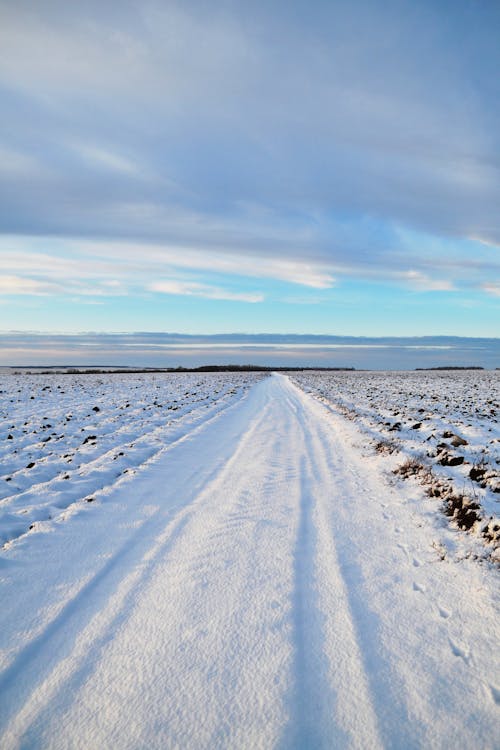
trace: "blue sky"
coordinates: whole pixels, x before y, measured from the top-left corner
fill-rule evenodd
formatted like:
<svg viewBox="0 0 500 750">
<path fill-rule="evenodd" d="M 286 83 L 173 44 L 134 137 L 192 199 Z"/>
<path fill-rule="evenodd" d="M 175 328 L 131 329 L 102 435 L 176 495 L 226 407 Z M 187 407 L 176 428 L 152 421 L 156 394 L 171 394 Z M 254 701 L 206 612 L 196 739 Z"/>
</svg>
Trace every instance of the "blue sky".
<svg viewBox="0 0 500 750">
<path fill-rule="evenodd" d="M 51 333 L 162 331 L 199 334 L 266 332 L 366 336 L 498 336 L 500 315 L 500 54 L 499 50 L 500 6 L 497 2 L 386 0 L 282 2 L 23 2 L 0 4 L 0 330 Z"/>
</svg>

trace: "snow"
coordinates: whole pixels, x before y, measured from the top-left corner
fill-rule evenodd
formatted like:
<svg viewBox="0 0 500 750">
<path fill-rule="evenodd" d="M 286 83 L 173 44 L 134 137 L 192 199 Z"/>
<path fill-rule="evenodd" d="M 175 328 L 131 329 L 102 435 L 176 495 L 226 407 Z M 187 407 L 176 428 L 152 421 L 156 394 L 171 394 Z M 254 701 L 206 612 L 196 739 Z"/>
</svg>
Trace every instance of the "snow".
<svg viewBox="0 0 500 750">
<path fill-rule="evenodd" d="M 241 396 L 260 376 L 251 374 L 230 376 L 189 374 L 142 375 L 29 376 L 0 375 L 0 544 L 8 543 L 33 528 L 48 530 L 50 519 L 64 519 L 80 509 L 82 499 L 93 500 L 106 494 L 129 474 L 137 472 L 169 445 Z"/>
<path fill-rule="evenodd" d="M 446 371 L 442 372 L 413 372 L 300 373 L 293 376 L 293 381 L 336 413 L 348 417 L 375 443 L 379 451 L 386 454 L 396 453 L 399 463 L 412 458 L 421 465 L 421 478 L 434 490 L 436 498 L 445 499 L 447 490 L 450 496 L 465 495 L 479 506 L 479 514 L 493 529 L 497 524 L 500 531 L 500 373 L 495 371 Z M 496 533 L 489 550 L 500 562 L 500 534 Z M 480 533 L 485 524 L 478 523 L 475 531 Z"/>
<path fill-rule="evenodd" d="M 471 535 L 453 528 L 416 483 L 391 477 L 386 470 L 387 457 L 374 451 L 357 424 L 341 416 L 333 401 L 322 403 L 284 376 L 215 375 L 206 376 L 65 378 L 25 376 L 1 384 L 9 416 L 1 429 L 17 424 L 12 447 L 24 453 L 2 456 L 19 494 L 13 514 L 42 516 L 57 498 L 68 505 L 36 523 L 35 528 L 8 541 L 0 556 L 0 743 L 3 747 L 98 748 L 232 747 L 333 748 L 492 748 L 498 738 L 500 679 L 497 570 L 489 561 L 462 554 Z M 45 415 L 65 437 L 55 455 L 47 456 L 35 438 Z M 77 473 L 64 496 L 57 479 L 68 451 L 73 451 L 90 485 Z M 113 458 L 119 448 L 135 443 L 122 458 L 120 479 Z M 316 375 L 307 374 L 301 384 L 317 392 Z M 75 424 L 61 428 L 60 418 L 70 410 Z M 163 411 L 175 400 L 182 405 L 177 416 Z M 41 479 L 28 484 L 27 476 L 40 464 Z M 22 469 L 30 450 L 35 468 Z M 49 399 L 47 385 L 65 393 Z M 80 438 L 96 434 L 95 449 Z M 150 408 L 155 397 L 164 409 Z M 21 418 L 29 432 L 17 430 Z M 26 395 L 36 393 L 37 407 Z M 132 449 L 146 436 L 138 453 Z M 94 502 L 83 502 L 91 490 Z M 123 476 L 123 466 L 135 469 Z"/>
</svg>

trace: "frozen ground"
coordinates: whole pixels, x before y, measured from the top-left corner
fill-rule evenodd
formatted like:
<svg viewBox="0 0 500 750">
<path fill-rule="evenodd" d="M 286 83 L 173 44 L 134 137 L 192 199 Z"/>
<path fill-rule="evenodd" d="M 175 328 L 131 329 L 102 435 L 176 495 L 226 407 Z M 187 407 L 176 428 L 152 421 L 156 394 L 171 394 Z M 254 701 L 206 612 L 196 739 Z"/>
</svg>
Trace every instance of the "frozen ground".
<svg viewBox="0 0 500 750">
<path fill-rule="evenodd" d="M 53 504 L 61 489 L 64 456 L 41 458 L 46 448 L 21 431 L 44 420 L 55 426 L 34 435 L 67 434 L 61 424 L 42 405 L 46 385 L 69 391 L 68 379 L 34 379 L 39 400 L 17 404 L 15 393 L 2 394 L 27 424 L 13 438 L 7 473 L 22 498 L 9 515 L 49 511 L 46 519 L 6 543 L 0 559 L 1 597 L 0 745 L 4 748 L 241 748 L 491 748 L 497 745 L 500 727 L 500 676 L 497 569 L 490 561 L 466 554 L 471 535 L 451 526 L 416 481 L 405 481 L 385 471 L 388 458 L 374 451 L 357 425 L 338 413 L 333 398 L 324 405 L 282 375 L 259 379 L 228 375 L 178 381 L 181 397 L 161 391 L 154 409 L 152 383 L 167 389 L 167 380 L 141 376 L 134 392 L 131 379 L 80 379 L 88 395 L 65 392 L 73 423 L 68 450 L 93 480 L 90 490 L 76 469 L 72 479 L 83 482 L 65 509 Z M 149 454 L 133 453 L 151 413 Z M 29 470 L 10 460 L 13 449 L 34 451 Z M 164 414 L 173 398 L 184 401 L 184 416 Z M 96 468 L 82 458 L 93 442 L 100 452 Z M 39 462 L 55 469 L 28 484 Z M 13 491 L 4 498 L 4 509 L 13 501 Z M 138 470 L 122 477 L 127 466 Z"/>
</svg>

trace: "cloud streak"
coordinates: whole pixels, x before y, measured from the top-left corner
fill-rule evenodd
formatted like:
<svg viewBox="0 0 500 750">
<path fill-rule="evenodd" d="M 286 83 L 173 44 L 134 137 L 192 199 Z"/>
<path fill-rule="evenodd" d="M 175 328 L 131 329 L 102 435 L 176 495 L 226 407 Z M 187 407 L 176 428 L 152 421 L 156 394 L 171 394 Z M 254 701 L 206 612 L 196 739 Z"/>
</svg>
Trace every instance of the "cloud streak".
<svg viewBox="0 0 500 750">
<path fill-rule="evenodd" d="M 500 297 L 500 282 L 493 282 L 491 283 L 485 283 L 483 286 L 484 291 L 488 292 L 487 293 L 496 297 Z"/>
<path fill-rule="evenodd" d="M 12 295 L 13 294 L 45 295 L 56 292 L 57 288 L 54 285 L 19 276 L 9 275 L 0 275 L 0 294 Z"/>
<path fill-rule="evenodd" d="M 253 303 L 263 302 L 264 297 L 261 293 L 238 293 L 205 284 L 193 282 L 184 282 L 172 280 L 162 280 L 151 283 L 149 286 L 149 291 L 158 292 L 164 294 L 186 296 L 195 296 L 218 300 L 226 300 Z"/>
<path fill-rule="evenodd" d="M 319 295 L 350 281 L 395 285 L 415 293 L 477 293 L 494 299 L 500 271 L 500 149 L 498 80 L 500 7 L 495 3 L 445 2 L 401 0 L 316 3 L 313 12 L 307 2 L 204 3 L 149 0 L 106 4 L 20 1 L 0 6 L 0 213 L 2 294 L 113 296 L 151 293 L 254 303 L 268 294 L 255 289 L 255 278 L 317 290 Z"/>
</svg>

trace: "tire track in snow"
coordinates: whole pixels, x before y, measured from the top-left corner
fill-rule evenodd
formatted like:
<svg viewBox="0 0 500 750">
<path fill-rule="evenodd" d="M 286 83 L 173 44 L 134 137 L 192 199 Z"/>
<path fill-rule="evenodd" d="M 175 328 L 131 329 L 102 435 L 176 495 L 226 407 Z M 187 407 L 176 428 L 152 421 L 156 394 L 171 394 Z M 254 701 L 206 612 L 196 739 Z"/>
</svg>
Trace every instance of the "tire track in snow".
<svg viewBox="0 0 500 750">
<path fill-rule="evenodd" d="M 18 747 L 17 738 L 31 735 L 30 724 L 45 723 L 45 715 L 51 701 L 57 702 L 57 694 L 64 700 L 92 668 L 93 659 L 113 636 L 115 629 L 126 622 L 140 589 L 153 574 L 159 558 L 163 558 L 195 510 L 199 500 L 198 486 L 209 485 L 224 468 L 234 449 L 231 439 L 248 440 L 250 432 L 246 423 L 241 424 L 238 417 L 233 426 L 229 425 L 227 439 L 222 442 L 220 455 L 208 452 L 213 462 L 204 466 L 191 461 L 178 483 L 169 488 L 170 495 L 185 494 L 180 510 L 174 506 L 158 507 L 154 514 L 141 524 L 96 572 L 90 576 L 73 596 L 59 608 L 58 613 L 40 629 L 15 656 L 0 675 L 0 727 L 9 726 L 3 739 L 6 747 Z M 206 420 L 191 431 L 177 436 L 164 450 L 175 456 L 175 449 L 201 438 L 206 443 L 212 442 L 206 428 L 226 414 L 230 420 L 240 402 L 235 402 L 215 414 L 208 414 Z M 163 486 L 163 463 L 158 462 L 152 467 L 153 473 L 147 476 L 145 485 L 140 485 L 136 505 Z"/>
<path fill-rule="evenodd" d="M 322 409 L 294 385 L 290 384 L 300 405 L 298 409 L 308 442 L 308 453 L 311 464 L 311 484 L 315 487 L 318 499 L 315 517 L 318 533 L 318 575 L 322 583 L 320 591 L 327 630 L 324 652 L 330 664 L 330 683 L 337 686 L 337 714 L 339 724 L 347 729 L 348 741 L 336 745 L 363 748 L 417 748 L 426 743 L 418 728 L 410 723 L 406 698 L 388 660 L 388 655 L 380 645 L 378 619 L 366 597 L 367 591 L 352 538 L 359 538 L 360 526 L 354 523 L 345 507 L 345 500 L 359 504 L 376 494 L 367 472 L 347 463 L 349 458 L 339 438 L 323 418 Z"/>
<path fill-rule="evenodd" d="M 0 711 L 0 726 L 12 719 L 18 705 L 24 706 L 6 735 L 7 742 L 16 738 L 21 731 L 16 727 L 23 727 L 19 746 L 29 745 L 33 695 L 34 691 L 37 714 L 48 709 L 48 703 L 57 699 L 56 694 L 68 693 L 67 683 L 71 682 L 69 691 L 75 690 L 89 671 L 89 656 L 93 661 L 113 636 L 113 632 L 126 621 L 128 610 L 139 588 L 146 583 L 151 571 L 151 567 L 160 555 L 165 555 L 188 520 L 188 514 L 184 512 L 181 517 L 169 525 L 157 544 L 157 549 L 137 561 L 134 568 L 132 561 L 138 556 L 139 539 L 128 541 L 104 566 L 61 610 L 39 636 L 30 641 L 3 673 L 0 680 L 0 693 L 3 697 L 5 709 Z M 141 528 L 140 538 L 157 524 L 159 520 L 156 515 Z M 92 627 L 92 635 L 81 638 L 82 627 L 85 634 L 85 622 Z M 124 576 L 119 565 L 125 565 L 127 570 L 133 567 L 133 572 Z M 105 611 L 99 609 L 103 598 L 107 598 Z M 30 701 L 30 707 L 27 712 L 22 701 Z"/>
<path fill-rule="evenodd" d="M 287 395 L 288 406 L 296 416 L 296 428 L 301 434 L 302 451 L 301 482 L 301 521 L 296 543 L 295 564 L 296 595 L 295 599 L 296 623 L 296 675 L 295 679 L 296 709 L 283 739 L 283 747 L 306 748 L 356 747 L 369 748 L 382 747 L 371 693 L 366 676 L 354 617 L 350 610 L 345 581 L 342 575 L 328 518 L 328 510 L 341 500 L 332 493 L 332 477 L 325 456 L 325 448 L 317 433 L 318 423 L 311 419 L 302 393 L 283 378 L 281 385 Z"/>
<path fill-rule="evenodd" d="M 66 746 L 68 738 L 77 733 L 83 745 L 133 747 L 149 745 L 144 733 L 150 730 L 153 715 L 156 725 L 155 746 L 170 747 L 179 746 L 211 747 L 228 746 L 268 747 L 274 745 L 285 719 L 284 695 L 289 679 L 290 648 L 287 609 L 289 591 L 285 583 L 292 563 L 288 554 L 293 539 L 286 529 L 291 510 L 288 494 L 290 479 L 294 480 L 294 456 L 287 455 L 279 435 L 272 444 L 277 407 L 267 398 L 260 413 L 223 469 L 198 497 L 197 506 L 167 559 L 160 561 L 154 575 L 133 612 L 68 710 L 54 717 L 46 731 L 54 744 Z M 113 733 L 111 722 L 102 728 L 95 720 L 104 694 L 107 698 L 106 711 L 115 717 L 124 704 L 134 719 L 133 725 L 122 726 Z M 161 624 L 154 618 L 154 610 L 161 610 Z M 242 462 L 250 471 L 241 471 Z M 281 503 L 273 502 L 279 495 Z"/>
<path fill-rule="evenodd" d="M 25 684 L 13 703 L 3 740 L 4 747 L 202 748 L 408 748 L 444 746 L 486 747 L 487 732 L 473 745 L 486 713 L 474 713 L 472 729 L 466 712 L 457 711 L 469 698 L 469 694 L 450 708 L 433 701 L 453 686 L 450 675 L 467 685 L 466 662 L 450 653 L 450 642 L 444 638 L 444 651 L 436 647 L 436 633 L 446 632 L 447 621 L 432 609 L 433 620 L 425 613 L 426 595 L 413 592 L 415 539 L 401 550 L 384 516 L 383 505 L 397 510 L 396 495 L 365 466 L 361 457 L 343 444 L 337 421 L 329 421 L 326 411 L 280 375 L 258 383 L 246 399 L 207 428 L 182 441 L 159 462 L 127 486 L 143 492 L 135 501 L 137 508 L 151 495 L 162 508 L 130 536 L 137 549 L 125 550 L 94 590 L 88 591 L 87 612 L 75 603 L 70 635 L 64 635 L 65 616 L 57 630 L 63 649 L 48 655 L 59 643 L 52 635 L 26 647 L 33 662 L 18 665 Z M 487 698 L 496 709 L 497 693 L 491 682 Z M 415 627 L 404 609 L 415 605 Z M 49 660 L 39 674 L 37 658 Z M 382 612 L 380 602 L 393 606 L 394 611 Z M 372 534 L 372 547 L 364 540 Z"/>
<path fill-rule="evenodd" d="M 326 495 L 321 505 L 325 521 L 325 537 L 334 547 L 346 598 L 345 604 L 338 609 L 342 614 L 349 612 L 359 650 L 366 689 L 375 715 L 379 741 L 383 747 L 394 748 L 451 747 L 490 748 L 499 717 L 491 715 L 491 679 L 495 674 L 495 624 L 494 601 L 488 599 L 480 571 L 469 569 L 470 583 L 463 596 L 461 574 L 451 566 L 423 565 L 420 554 L 430 547 L 432 529 L 424 525 L 422 517 L 413 522 L 419 529 L 411 528 L 409 513 L 404 501 L 368 463 L 359 450 L 348 446 L 350 441 L 359 441 L 359 434 L 353 426 L 329 413 L 311 397 L 298 390 L 297 397 L 305 402 L 314 442 L 311 456 L 324 465 L 325 475 L 330 477 L 330 503 Z M 452 647 L 464 641 L 465 630 L 477 642 L 478 637 L 491 642 L 483 651 L 482 665 L 472 665 L 469 650 Z M 376 734 L 364 736 L 358 727 L 348 746 L 376 747 Z M 449 615 L 453 608 L 462 614 L 452 631 L 462 633 L 457 637 L 448 631 Z M 402 561 L 397 537 L 391 537 L 395 531 L 408 534 Z M 400 522 L 396 528 L 389 524 L 383 509 L 389 505 Z M 348 688 L 337 693 L 350 709 Z M 434 592 L 439 592 L 440 609 L 436 609 Z M 343 682 L 347 688 L 357 682 L 351 679 Z M 477 621 L 477 611 L 481 613 L 481 628 Z M 341 663 L 341 657 L 335 661 L 337 672 Z M 328 617 L 331 628 L 335 617 Z M 417 567 L 419 582 L 414 581 Z"/>
<path fill-rule="evenodd" d="M 244 435 L 235 453 L 198 499 L 196 513 L 191 514 L 167 560 L 160 561 L 140 606 L 130 614 L 121 637 L 104 652 L 102 663 L 82 687 L 78 703 L 67 706 L 67 717 L 58 715 L 57 722 L 83 737 L 90 718 L 98 708 L 99 696 L 106 693 L 123 660 L 139 633 L 148 632 L 148 642 L 141 642 L 141 660 L 152 674 L 155 692 L 151 693 L 150 676 L 140 690 L 127 679 L 116 688 L 117 704 L 125 703 L 134 711 L 136 732 L 130 746 L 143 745 L 150 712 L 157 716 L 157 742 L 166 746 L 227 747 L 344 747 L 351 745 L 378 747 L 376 723 L 339 568 L 320 507 L 329 476 L 315 454 L 318 449 L 300 398 L 284 398 L 287 381 L 279 380 L 268 387 L 260 415 Z M 170 600 L 169 617 L 159 633 L 148 628 L 148 619 L 155 602 Z M 104 747 L 129 741 L 122 733 L 111 737 L 108 729 L 87 739 Z M 166 671 L 155 660 L 162 653 Z M 59 733 L 52 722 L 51 735 Z"/>
</svg>

